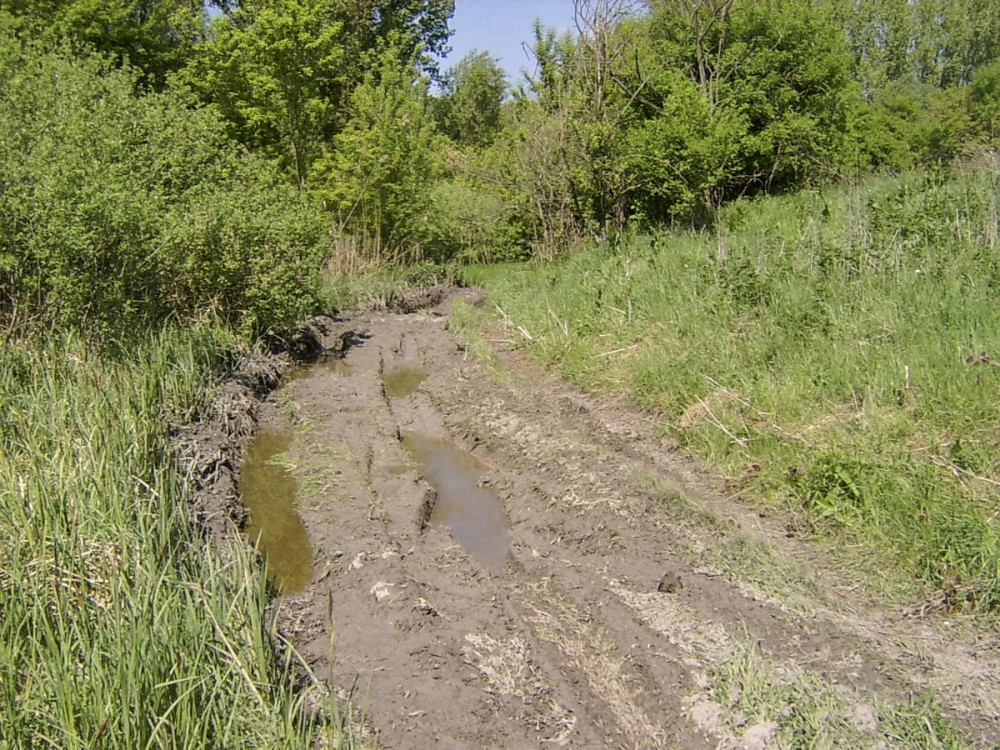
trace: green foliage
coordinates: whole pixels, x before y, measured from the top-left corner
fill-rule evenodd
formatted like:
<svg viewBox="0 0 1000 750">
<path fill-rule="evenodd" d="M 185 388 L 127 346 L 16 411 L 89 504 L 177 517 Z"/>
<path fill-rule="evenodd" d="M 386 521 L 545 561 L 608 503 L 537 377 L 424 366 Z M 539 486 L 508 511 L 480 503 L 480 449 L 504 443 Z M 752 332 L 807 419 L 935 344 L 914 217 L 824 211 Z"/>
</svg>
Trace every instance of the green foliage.
<svg viewBox="0 0 1000 750">
<path fill-rule="evenodd" d="M 509 234 L 521 247 L 539 255 L 555 255 L 578 244 L 592 219 L 582 201 L 587 188 L 587 161 L 581 140 L 571 135 L 572 113 L 564 108 L 550 114 L 537 100 L 520 102 L 511 112 L 509 121 L 495 143 L 475 160 L 470 169 L 472 176 L 499 193 L 508 211 Z"/>
<path fill-rule="evenodd" d="M 347 9 L 349 16 L 372 21 L 367 29 L 369 40 L 363 43 L 363 49 L 381 50 L 387 42 L 396 48 L 401 64 L 416 59 L 424 72 L 437 76 L 438 68 L 435 58 L 444 54 L 448 48 L 447 43 L 451 35 L 449 23 L 454 14 L 454 0 L 364 0 L 360 3 L 354 2 Z"/>
<path fill-rule="evenodd" d="M 558 37 L 554 29 L 545 29 L 537 19 L 533 27 L 534 39 L 532 49 L 536 62 L 537 76 L 526 76 L 530 91 L 546 110 L 551 111 L 561 106 L 572 93 L 575 84 L 573 74 L 577 57 L 577 46 L 572 36 L 567 33 Z"/>
<path fill-rule="evenodd" d="M 112 72 L 94 59 L 71 62 L 9 39 L 0 41 L 0 289 L 0 302 L 6 315 L 70 325 L 92 324 L 120 334 L 140 323 L 176 316 L 192 318 L 211 308 L 224 318 L 252 332 L 288 324 L 311 310 L 325 232 L 321 215 L 293 196 L 266 162 L 241 154 L 213 110 L 195 108 L 183 93 L 134 95 L 135 76 L 127 71 Z"/>
<path fill-rule="evenodd" d="M 233 127 L 236 137 L 254 151 L 271 156 L 303 186 L 316 158 L 329 149 L 332 140 L 347 124 L 343 115 L 355 90 L 389 49 L 402 66 L 416 61 L 434 73 L 437 67 L 430 55 L 442 53 L 449 35 L 448 21 L 453 13 L 453 0 L 365 0 L 359 3 L 346 0 L 255 0 L 243 3 L 213 23 L 210 40 L 199 47 L 197 56 L 179 77 L 206 101 L 216 103 Z"/>
<path fill-rule="evenodd" d="M 513 227 L 508 223 L 508 209 L 503 199 L 497 192 L 461 179 L 439 180 L 430 190 L 429 200 L 433 208 L 423 233 L 425 245 L 425 255 L 437 260 L 454 260 L 464 262 L 493 262 L 523 259 L 523 251 L 518 245 Z"/>
<path fill-rule="evenodd" d="M 839 26 L 845 29 L 854 61 L 853 70 L 865 93 L 873 96 L 894 81 L 912 79 L 931 86 L 942 88 L 968 84 L 976 70 L 1000 56 L 1000 19 L 993 4 L 987 0 L 886 0 L 876 3 L 858 3 L 851 0 L 826 0 L 823 4 L 831 10 Z"/>
<path fill-rule="evenodd" d="M 463 146 L 483 147 L 492 142 L 501 128 L 501 108 L 508 89 L 505 74 L 497 59 L 484 52 L 472 51 L 447 72 L 443 79 L 442 92 L 434 101 L 435 116 L 441 130 L 456 143 Z"/>
<path fill-rule="evenodd" d="M 317 160 L 308 180 L 314 193 L 336 216 L 342 231 L 362 238 L 368 253 L 380 259 L 419 259 L 419 246 L 431 209 L 429 196 L 434 179 L 443 172 L 443 147 L 429 110 L 426 80 L 421 80 L 414 65 L 400 63 L 398 49 L 387 47 L 351 96 L 348 125 L 333 140 L 332 149 Z"/>
<path fill-rule="evenodd" d="M 994 300 L 999 283 L 995 173 L 956 175 L 940 169 L 927 175 L 840 190 L 804 191 L 778 199 L 740 200 L 719 212 L 715 233 L 678 232 L 594 247 L 556 263 L 478 271 L 479 279 L 513 322 L 532 334 L 522 343 L 583 387 L 626 391 L 661 417 L 666 431 L 696 454 L 720 467 L 737 486 L 810 518 L 813 529 L 864 542 L 879 565 L 919 579 L 949 607 L 1000 609 L 1000 537 L 991 521 L 998 509 L 994 481 L 1000 481 L 1000 412 L 995 397 L 1000 371 L 992 361 L 999 348 L 1000 314 Z"/>
<path fill-rule="evenodd" d="M 640 122 L 628 132 L 626 148 L 629 170 L 637 185 L 632 207 L 647 223 L 687 217 L 701 205 L 712 204 L 727 175 L 727 164 L 734 162 L 744 125 L 729 113 L 712 108 L 694 81 L 684 75 L 666 72 L 658 76 L 657 85 L 663 103 L 656 115 Z"/>
<path fill-rule="evenodd" d="M 874 98 L 870 106 L 858 115 L 856 144 L 862 164 L 867 169 L 886 168 L 897 171 L 908 169 L 917 165 L 950 160 L 961 154 L 975 134 L 969 111 L 968 90 L 959 86 L 942 90 L 907 78 L 887 84 Z"/>
<path fill-rule="evenodd" d="M 1000 57 L 993 62 L 977 70 L 970 85 L 970 114 L 980 137 L 995 148 L 1000 148 Z"/>
<path fill-rule="evenodd" d="M 729 4 L 705 1 L 691 4 L 655 3 L 645 18 L 598 14 L 585 21 L 587 31 L 576 40 L 535 28 L 535 52 L 540 73 L 529 81 L 531 97 L 522 96 L 509 107 L 508 123 L 479 173 L 501 187 L 530 244 L 548 254 L 569 248 L 588 236 L 607 237 L 623 229 L 629 220 L 649 225 L 685 218 L 739 195 L 797 187 L 837 175 L 849 157 L 847 133 L 853 93 L 845 44 L 825 14 L 802 0 L 745 1 L 729 13 Z"/>
<path fill-rule="evenodd" d="M 268 598 L 263 572 L 252 551 L 237 538 L 225 545 L 205 545 L 189 509 L 186 482 L 173 454 L 165 419 L 208 408 L 204 384 L 226 371 L 231 338 L 218 330 L 185 328 L 143 338 L 125 355 L 103 358 L 71 338 L 10 341 L 0 351 L 0 614 L 0 746 L 15 748 L 56 747 L 72 750 L 91 748 L 303 748 L 319 740 L 338 742 L 336 727 L 307 719 L 305 699 L 313 687 L 293 688 L 292 652 L 279 656 L 265 610 Z"/>
<path fill-rule="evenodd" d="M 308 170 L 324 144 L 344 125 L 340 113 L 350 89 L 349 66 L 358 62 L 349 58 L 345 43 L 346 27 L 341 0 L 282 0 L 273 2 L 241 4 L 233 13 L 217 18 L 212 27 L 212 41 L 200 47 L 197 56 L 179 78 L 207 100 L 215 103 L 233 126 L 235 135 L 247 146 L 270 157 L 295 175 L 300 185 L 304 183 Z"/>
<path fill-rule="evenodd" d="M 647 118 L 655 120 L 683 115 L 701 115 L 703 131 L 692 139 L 701 158 L 694 161 L 691 177 L 683 170 L 675 170 L 694 194 L 709 192 L 712 202 L 762 189 L 771 190 L 809 184 L 813 175 L 828 177 L 841 161 L 850 92 L 848 63 L 844 41 L 824 14 L 810 3 L 797 0 L 764 0 L 734 4 L 696 3 L 690 16 L 677 4 L 656 4 L 649 23 L 650 51 L 646 64 L 661 72 L 651 75 L 646 97 L 666 108 Z M 702 102 L 693 101 L 696 92 L 678 82 L 677 73 L 683 73 L 696 86 Z M 671 98 L 679 89 L 687 111 L 677 112 Z"/>
<path fill-rule="evenodd" d="M 67 42 L 82 54 L 97 52 L 117 61 L 119 65 L 127 63 L 141 70 L 146 81 L 162 86 L 169 73 L 179 70 L 190 57 L 196 45 L 202 40 L 206 18 L 205 5 L 184 0 L 60 0 L 9 0 L 2 9 L 22 20 L 23 26 L 35 36 L 47 35 Z"/>
</svg>

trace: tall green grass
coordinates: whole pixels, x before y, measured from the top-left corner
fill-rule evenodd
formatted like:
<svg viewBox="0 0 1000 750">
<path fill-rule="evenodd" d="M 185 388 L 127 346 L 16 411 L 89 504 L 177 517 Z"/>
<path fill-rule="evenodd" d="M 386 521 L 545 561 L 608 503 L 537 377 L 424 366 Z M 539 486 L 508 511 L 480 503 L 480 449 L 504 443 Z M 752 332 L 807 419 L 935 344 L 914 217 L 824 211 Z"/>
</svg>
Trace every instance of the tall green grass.
<svg viewBox="0 0 1000 750">
<path fill-rule="evenodd" d="M 171 332 L 151 337 L 125 355 L 103 357 L 68 336 L 9 344 L 0 351 L 0 665 L 0 748 L 261 748 L 310 746 L 314 729 L 304 718 L 305 692 L 293 691 L 290 657 L 277 654 L 264 613 L 268 595 L 261 569 L 246 546 L 237 540 L 220 548 L 205 543 L 187 510 L 185 482 L 172 455 L 163 416 L 204 406 L 204 384 L 225 365 L 227 347 L 221 335 L 204 329 Z"/>
<path fill-rule="evenodd" d="M 849 535 L 924 582 L 942 607 L 1000 609 L 1000 265 L 996 173 L 956 175 L 942 172 L 855 187 L 734 203 L 719 214 L 716 230 L 621 239 L 556 262 L 472 269 L 470 279 L 484 284 L 505 316 L 514 338 L 575 382 L 591 389 L 623 391 L 662 416 L 663 431 L 730 475 L 733 492 L 748 491 L 784 503 L 816 529 Z"/>
</svg>

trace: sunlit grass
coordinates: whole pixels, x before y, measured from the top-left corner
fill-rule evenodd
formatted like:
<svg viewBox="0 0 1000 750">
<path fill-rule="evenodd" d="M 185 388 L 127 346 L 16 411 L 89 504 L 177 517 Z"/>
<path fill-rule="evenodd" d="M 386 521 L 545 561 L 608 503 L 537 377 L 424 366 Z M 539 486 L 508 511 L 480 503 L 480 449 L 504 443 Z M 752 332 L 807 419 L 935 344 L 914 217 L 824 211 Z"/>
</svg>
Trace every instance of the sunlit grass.
<svg viewBox="0 0 1000 750">
<path fill-rule="evenodd" d="M 778 664 L 764 657 L 753 646 L 743 646 L 726 662 L 714 668 L 710 676 L 715 700 L 729 710 L 729 715 L 738 719 L 732 728 L 735 733 L 742 734 L 752 727 L 767 729 L 772 743 L 779 747 L 798 748 L 909 748 L 916 750 L 927 748 L 944 748 L 958 750 L 969 747 L 942 714 L 932 698 L 911 699 L 906 702 L 895 702 L 872 698 L 868 705 L 858 705 L 848 691 L 802 673 L 793 664 Z"/>
<path fill-rule="evenodd" d="M 204 406 L 204 385 L 225 365 L 227 346 L 222 336 L 206 328 L 156 335 L 125 354 L 103 356 L 68 336 L 9 343 L 0 353 L 0 664 L 0 748 L 186 748 L 309 747 L 314 733 L 328 730 L 306 720 L 307 689 L 294 690 L 293 649 L 277 653 L 264 613 L 268 597 L 265 579 L 252 552 L 237 538 L 222 546 L 204 540 L 187 509 L 185 482 L 172 455 L 164 417 Z"/>
<path fill-rule="evenodd" d="M 716 230 L 624 238 L 556 262 L 471 269 L 469 279 L 485 284 L 511 339 L 585 389 L 624 391 L 660 416 L 663 432 L 729 475 L 733 493 L 747 492 L 806 515 L 813 531 L 832 532 L 863 543 L 880 562 L 893 561 L 901 575 L 922 579 L 933 607 L 1000 609 L 1000 450 L 1000 330 L 997 174 L 937 174 L 737 203 L 720 212 Z"/>
</svg>

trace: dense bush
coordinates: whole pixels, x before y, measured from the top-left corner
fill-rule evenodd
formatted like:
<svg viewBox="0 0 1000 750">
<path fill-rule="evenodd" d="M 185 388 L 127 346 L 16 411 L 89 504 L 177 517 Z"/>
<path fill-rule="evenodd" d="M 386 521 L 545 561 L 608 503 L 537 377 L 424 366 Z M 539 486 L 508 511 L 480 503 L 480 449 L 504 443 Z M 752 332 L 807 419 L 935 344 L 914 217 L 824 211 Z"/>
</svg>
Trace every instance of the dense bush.
<svg viewBox="0 0 1000 750">
<path fill-rule="evenodd" d="M 98 58 L 70 60 L 4 36 L 0 41 L 0 303 L 5 314 L 73 325 L 86 323 L 121 332 L 141 321 L 157 321 L 173 315 L 188 319 L 211 308 L 223 318 L 254 332 L 285 324 L 308 312 L 314 303 L 317 272 L 327 244 L 323 216 L 305 204 L 268 164 L 244 153 L 227 136 L 219 116 L 211 109 L 195 107 L 183 91 L 135 96 L 135 73 L 110 69 Z"/>
</svg>

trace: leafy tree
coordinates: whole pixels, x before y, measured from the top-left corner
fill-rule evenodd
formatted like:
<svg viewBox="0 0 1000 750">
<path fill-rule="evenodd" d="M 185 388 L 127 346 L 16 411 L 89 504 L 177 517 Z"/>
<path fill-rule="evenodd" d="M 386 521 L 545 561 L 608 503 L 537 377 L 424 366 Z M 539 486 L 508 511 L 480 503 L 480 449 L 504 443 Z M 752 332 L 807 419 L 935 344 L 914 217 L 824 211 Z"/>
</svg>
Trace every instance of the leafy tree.
<svg viewBox="0 0 1000 750">
<path fill-rule="evenodd" d="M 246 0 L 213 23 L 211 41 L 200 47 L 198 56 L 179 78 L 207 101 L 216 103 L 233 126 L 235 135 L 248 147 L 273 157 L 303 185 L 315 159 L 328 147 L 331 140 L 345 125 L 344 112 L 355 88 L 363 82 L 387 50 L 392 50 L 401 64 L 409 65 L 415 58 L 429 70 L 437 70 L 431 56 L 443 52 L 449 35 L 448 21 L 453 12 L 453 0 Z"/>
<path fill-rule="evenodd" d="M 879 2 L 856 2 L 852 0 L 824 0 L 823 6 L 831 10 L 839 26 L 846 30 L 848 42 L 854 62 L 852 69 L 865 94 L 872 97 L 891 83 L 912 78 L 920 83 L 942 88 L 967 85 L 977 69 L 1000 56 L 1000 15 L 993 0 L 883 0 Z"/>
<path fill-rule="evenodd" d="M 183 0 L 9 0 L 3 8 L 20 19 L 33 37 L 47 35 L 68 41 L 81 53 L 98 52 L 109 56 L 120 64 L 127 62 L 143 71 L 146 82 L 162 85 L 169 73 L 179 70 L 191 56 L 196 45 L 203 40 L 207 9 L 202 3 Z M 218 1 L 209 5 L 221 6 Z"/>
<path fill-rule="evenodd" d="M 335 136 L 328 151 L 317 160 L 310 173 L 309 182 L 315 195 L 337 216 L 342 232 L 348 232 L 375 259 L 412 259 L 418 255 L 420 242 L 430 209 L 428 196 L 434 179 L 442 174 L 442 149 L 429 108 L 427 92 L 429 82 L 420 76 L 415 64 L 401 64 L 399 50 L 389 45 L 381 54 L 361 85 L 353 91 L 348 109 L 349 119 L 344 130 Z"/>
<path fill-rule="evenodd" d="M 540 21 L 536 20 L 533 29 L 534 40 L 531 50 L 536 60 L 537 76 L 525 76 L 528 90 L 521 98 L 530 95 L 537 99 L 541 105 L 550 111 L 562 105 L 570 95 L 574 84 L 573 77 L 574 65 L 577 49 L 574 39 L 568 33 L 558 37 L 554 29 L 543 27 Z"/>
<path fill-rule="evenodd" d="M 1000 57 L 990 64 L 979 69 L 973 77 L 970 87 L 970 112 L 979 136 L 984 139 L 995 148 L 1000 146 Z"/>
<path fill-rule="evenodd" d="M 915 74 L 912 57 L 914 40 L 917 36 L 916 26 L 917 20 L 910 0 L 885 0 L 879 3 L 869 2 L 858 3 L 853 0 L 835 0 L 828 4 L 836 23 L 846 32 L 846 40 L 852 60 L 851 73 L 860 84 L 862 92 L 869 97 L 884 89 L 890 82 Z"/>
<path fill-rule="evenodd" d="M 668 153 L 683 154 L 681 164 L 664 164 L 660 179 L 665 184 L 681 180 L 691 193 L 703 192 L 711 204 L 748 192 L 797 186 L 818 176 L 834 174 L 842 155 L 851 94 L 848 61 L 844 42 L 825 14 L 803 0 L 693 0 L 681 3 L 655 2 L 648 24 L 649 47 L 644 64 L 655 71 L 642 81 L 633 79 L 632 88 L 643 88 L 643 115 L 647 120 L 668 117 L 691 115 L 700 116 L 695 149 L 686 147 L 683 127 L 671 129 L 682 142 L 668 148 Z M 697 88 L 704 103 L 696 106 L 676 74 L 681 71 Z M 655 126 L 662 139 L 671 127 Z M 676 169 L 686 164 L 694 169 L 689 175 Z M 706 124 L 718 129 L 717 135 L 704 131 Z"/>
<path fill-rule="evenodd" d="M 325 143 L 344 125 L 340 114 L 350 90 L 350 67 L 358 63 L 349 59 L 341 0 L 275 0 L 243 4 L 212 25 L 213 41 L 201 47 L 196 58 L 179 78 L 207 100 L 216 104 L 233 126 L 236 137 L 250 148 L 272 157 L 303 185 L 311 164 Z"/>
<path fill-rule="evenodd" d="M 628 131 L 626 149 L 626 161 L 635 189 L 632 196 L 632 209 L 641 220 L 655 223 L 688 217 L 702 206 L 714 206 L 734 167 L 738 164 L 741 139 L 746 136 L 746 121 L 738 114 L 723 108 L 712 108 L 693 79 L 676 71 L 664 71 L 655 80 L 657 95 L 664 99 L 655 116 L 645 118 Z"/>
<path fill-rule="evenodd" d="M 969 83 L 977 70 L 1000 56 L 1000 16 L 996 3 L 991 0 L 917 0 L 916 7 L 920 13 L 922 22 L 920 43 L 927 39 L 935 53 L 925 52 L 921 79 L 945 89 L 950 86 L 963 86 Z"/>
<path fill-rule="evenodd" d="M 400 62 L 405 63 L 415 59 L 424 71 L 435 77 L 439 71 L 436 59 L 448 51 L 448 40 L 452 34 L 448 24 L 454 13 L 454 0 L 361 0 L 355 4 L 359 6 L 354 12 L 360 17 L 371 19 L 368 29 L 369 37 L 365 43 L 366 48 L 375 49 L 390 39 L 399 56 Z"/>
<path fill-rule="evenodd" d="M 584 237 L 590 221 L 581 203 L 581 195 L 588 192 L 587 186 L 580 184 L 587 173 L 586 156 L 581 141 L 571 135 L 571 113 L 567 107 L 550 112 L 536 100 L 524 100 L 511 114 L 511 119 L 498 139 L 472 166 L 473 172 L 482 182 L 496 186 L 511 212 L 511 236 L 516 237 L 536 255 L 550 257 L 575 245 Z"/>
<path fill-rule="evenodd" d="M 865 169 L 905 170 L 920 164 L 951 159 L 963 151 L 967 143 L 974 138 L 975 130 L 970 114 L 968 87 L 955 86 L 944 89 L 920 83 L 912 77 L 890 83 L 873 97 L 872 101 L 859 109 L 853 139 L 859 151 L 860 165 Z"/>
<path fill-rule="evenodd" d="M 493 141 L 501 127 L 501 111 L 507 92 L 507 84 L 504 70 L 499 66 L 499 60 L 485 52 L 472 51 L 448 71 L 443 78 L 441 95 L 435 99 L 435 112 L 442 131 L 458 144 L 466 146 L 483 147 Z"/>
</svg>

